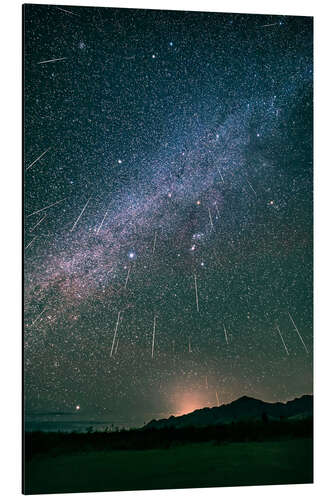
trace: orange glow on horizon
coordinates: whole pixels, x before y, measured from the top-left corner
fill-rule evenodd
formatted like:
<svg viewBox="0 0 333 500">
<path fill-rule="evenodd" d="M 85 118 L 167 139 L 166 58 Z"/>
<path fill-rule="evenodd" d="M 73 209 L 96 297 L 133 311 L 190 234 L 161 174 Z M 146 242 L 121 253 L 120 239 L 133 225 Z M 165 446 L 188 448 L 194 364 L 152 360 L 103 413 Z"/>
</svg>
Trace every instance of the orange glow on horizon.
<svg viewBox="0 0 333 500">
<path fill-rule="evenodd" d="M 207 395 L 202 394 L 198 393 L 185 393 L 175 396 L 175 411 L 174 416 L 179 416 L 187 414 L 192 412 L 195 410 L 210 406 L 210 405 L 207 399 Z"/>
</svg>

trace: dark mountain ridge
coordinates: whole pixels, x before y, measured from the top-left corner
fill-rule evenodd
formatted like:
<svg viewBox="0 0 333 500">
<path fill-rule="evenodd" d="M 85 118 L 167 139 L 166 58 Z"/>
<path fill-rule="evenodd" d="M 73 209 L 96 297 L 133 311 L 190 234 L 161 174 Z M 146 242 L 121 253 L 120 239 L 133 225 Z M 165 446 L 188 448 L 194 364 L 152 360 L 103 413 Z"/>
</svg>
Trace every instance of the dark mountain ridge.
<svg viewBox="0 0 333 500">
<path fill-rule="evenodd" d="M 303 395 L 302 397 L 286 402 L 269 403 L 250 397 L 244 396 L 228 404 L 216 407 L 199 409 L 188 414 L 177 417 L 172 416 L 167 419 L 153 420 L 144 427 L 148 429 L 176 428 L 193 426 L 194 427 L 204 427 L 212 425 L 220 425 L 243 420 L 257 420 L 262 418 L 266 418 L 274 420 L 280 419 L 303 418 L 308 417 L 313 415 L 313 395 Z"/>
</svg>

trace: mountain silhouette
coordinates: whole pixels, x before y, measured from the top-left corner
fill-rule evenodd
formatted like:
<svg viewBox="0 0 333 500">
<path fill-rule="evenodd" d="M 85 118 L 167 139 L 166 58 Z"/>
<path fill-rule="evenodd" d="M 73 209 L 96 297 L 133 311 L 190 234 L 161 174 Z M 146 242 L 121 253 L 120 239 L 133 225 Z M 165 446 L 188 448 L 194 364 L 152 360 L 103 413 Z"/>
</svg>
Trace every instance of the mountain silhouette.
<svg viewBox="0 0 333 500">
<path fill-rule="evenodd" d="M 188 414 L 177 417 L 172 416 L 167 419 L 155 420 L 150 421 L 144 428 L 149 429 L 178 428 L 191 426 L 198 427 L 215 426 L 243 420 L 256 420 L 266 418 L 273 420 L 281 419 L 304 418 L 313 415 L 313 395 L 303 395 L 302 397 L 283 403 L 279 402 L 275 403 L 269 403 L 253 398 L 244 396 L 228 404 L 210 408 L 198 409 Z"/>
</svg>

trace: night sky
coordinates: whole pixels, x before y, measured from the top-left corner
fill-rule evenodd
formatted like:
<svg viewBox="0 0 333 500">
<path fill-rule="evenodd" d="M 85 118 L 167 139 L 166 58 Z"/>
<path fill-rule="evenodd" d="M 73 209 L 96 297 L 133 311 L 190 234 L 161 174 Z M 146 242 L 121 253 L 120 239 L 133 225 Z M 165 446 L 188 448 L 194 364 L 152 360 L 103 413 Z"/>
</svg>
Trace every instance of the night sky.
<svg viewBox="0 0 333 500">
<path fill-rule="evenodd" d="M 157 416 L 179 415 L 201 407 L 227 403 L 243 395 L 270 401 L 286 401 L 312 392 L 312 285 L 312 18 L 298 17 L 137 10 L 39 5 L 24 5 L 24 248 L 25 308 L 24 335 L 25 407 L 28 413 L 64 412 L 97 418 L 107 414 L 138 425 Z"/>
</svg>

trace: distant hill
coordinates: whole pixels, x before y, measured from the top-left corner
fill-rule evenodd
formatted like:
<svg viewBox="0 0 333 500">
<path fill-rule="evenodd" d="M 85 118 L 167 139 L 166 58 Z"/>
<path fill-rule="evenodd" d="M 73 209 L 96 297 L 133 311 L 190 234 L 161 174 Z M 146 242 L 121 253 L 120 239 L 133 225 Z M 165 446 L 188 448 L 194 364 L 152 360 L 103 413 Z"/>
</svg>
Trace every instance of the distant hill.
<svg viewBox="0 0 333 500">
<path fill-rule="evenodd" d="M 228 404 L 217 407 L 198 409 L 188 414 L 177 417 L 172 416 L 167 419 L 153 420 L 143 428 L 150 429 L 177 428 L 193 426 L 198 427 L 214 426 L 244 420 L 254 420 L 261 419 L 264 413 L 270 419 L 287 419 L 304 418 L 313 415 L 313 395 L 305 395 L 285 403 L 268 403 L 257 399 L 244 396 Z"/>
</svg>

